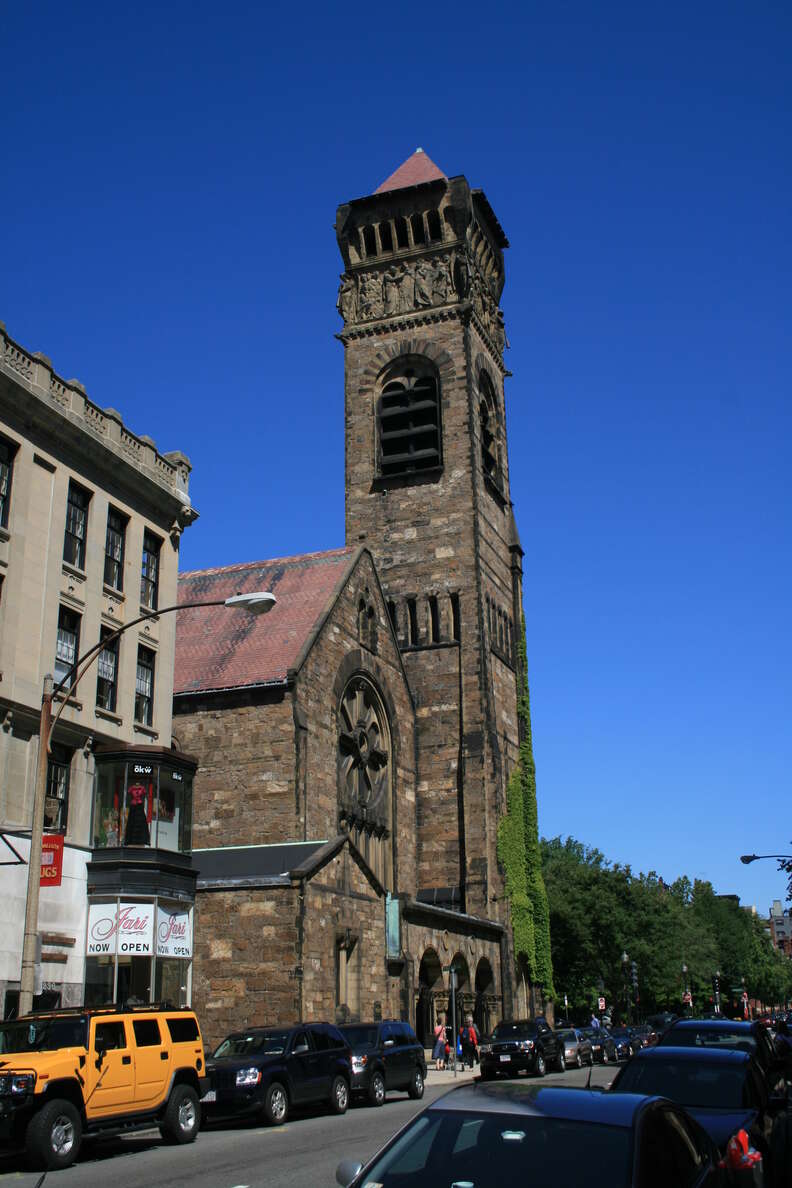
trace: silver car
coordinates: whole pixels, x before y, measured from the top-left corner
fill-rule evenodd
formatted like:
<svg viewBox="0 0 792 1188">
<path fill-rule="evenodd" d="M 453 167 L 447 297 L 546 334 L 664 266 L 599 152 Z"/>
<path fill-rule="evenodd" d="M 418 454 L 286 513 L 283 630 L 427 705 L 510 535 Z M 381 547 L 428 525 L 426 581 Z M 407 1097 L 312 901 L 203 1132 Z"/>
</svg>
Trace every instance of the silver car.
<svg viewBox="0 0 792 1188">
<path fill-rule="evenodd" d="M 567 1067 L 581 1067 L 585 1064 L 593 1065 L 593 1055 L 591 1042 L 579 1029 L 571 1028 L 558 1030 L 557 1035 L 564 1045 L 565 1060 Z"/>
</svg>

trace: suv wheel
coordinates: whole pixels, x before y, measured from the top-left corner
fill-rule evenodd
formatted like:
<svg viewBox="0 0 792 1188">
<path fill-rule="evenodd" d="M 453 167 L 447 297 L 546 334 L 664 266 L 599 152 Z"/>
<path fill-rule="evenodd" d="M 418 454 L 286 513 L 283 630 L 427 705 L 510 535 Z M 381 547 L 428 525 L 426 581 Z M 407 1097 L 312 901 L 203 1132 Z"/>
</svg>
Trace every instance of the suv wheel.
<svg viewBox="0 0 792 1188">
<path fill-rule="evenodd" d="M 565 1053 L 563 1049 L 560 1049 L 558 1054 L 557 1063 L 557 1067 L 558 1071 L 562 1073 L 566 1071 L 566 1066 Z"/>
<path fill-rule="evenodd" d="M 576 1066 L 579 1070 L 583 1065 L 583 1059 L 581 1054 L 578 1049 L 576 1056 Z"/>
<path fill-rule="evenodd" d="M 535 1074 L 539 1077 L 544 1077 L 546 1070 L 546 1066 L 544 1058 L 542 1054 L 538 1053 L 536 1057 L 535 1066 Z"/>
<path fill-rule="evenodd" d="M 69 1101 L 57 1099 L 47 1103 L 34 1116 L 28 1125 L 26 1135 L 26 1149 L 29 1157 L 36 1167 L 44 1169 L 63 1169 L 72 1165 L 78 1156 L 82 1137 L 82 1122 L 79 1112 Z"/>
<path fill-rule="evenodd" d="M 287 1092 L 283 1085 L 274 1081 L 267 1089 L 264 1100 L 263 1111 L 266 1122 L 271 1125 L 278 1125 L 283 1123 L 287 1120 L 289 1106 Z"/>
<path fill-rule="evenodd" d="M 201 1113 L 198 1097 L 194 1089 L 188 1085 L 177 1085 L 171 1092 L 160 1129 L 161 1136 L 168 1142 L 174 1144 L 185 1144 L 194 1141 L 200 1128 Z"/>
<path fill-rule="evenodd" d="M 369 1100 L 371 1105 L 376 1106 L 382 1106 L 385 1100 L 386 1092 L 384 1077 L 381 1072 L 375 1071 L 372 1076 L 369 1087 Z"/>
<path fill-rule="evenodd" d="M 331 1087 L 330 1102 L 331 1109 L 334 1114 L 344 1114 L 347 1109 L 349 1101 L 349 1088 L 346 1080 L 341 1076 L 335 1076 Z"/>
<path fill-rule="evenodd" d="M 603 1046 L 602 1053 L 602 1063 L 606 1065 L 609 1061 L 609 1058 L 607 1050 Z"/>
<path fill-rule="evenodd" d="M 416 1068 L 413 1073 L 408 1090 L 409 1097 L 413 1099 L 421 1099 L 424 1094 L 424 1077 L 420 1068 Z"/>
</svg>

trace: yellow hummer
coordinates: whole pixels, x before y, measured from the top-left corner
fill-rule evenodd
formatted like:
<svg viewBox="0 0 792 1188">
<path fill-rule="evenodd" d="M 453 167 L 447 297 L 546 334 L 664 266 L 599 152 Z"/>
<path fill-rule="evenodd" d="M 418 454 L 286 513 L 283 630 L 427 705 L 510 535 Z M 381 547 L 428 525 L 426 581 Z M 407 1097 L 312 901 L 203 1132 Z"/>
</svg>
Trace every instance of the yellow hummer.
<svg viewBox="0 0 792 1188">
<path fill-rule="evenodd" d="M 197 1018 L 191 1009 L 154 1004 L 142 1006 L 78 1007 L 32 1014 L 0 1024 L 0 1147 L 24 1148 L 35 1165 L 44 1169 L 68 1168 L 77 1157 L 84 1136 L 117 1134 L 157 1124 L 165 1141 L 182 1144 L 194 1141 L 200 1127 L 200 1098 L 206 1087 L 203 1043 Z"/>
</svg>

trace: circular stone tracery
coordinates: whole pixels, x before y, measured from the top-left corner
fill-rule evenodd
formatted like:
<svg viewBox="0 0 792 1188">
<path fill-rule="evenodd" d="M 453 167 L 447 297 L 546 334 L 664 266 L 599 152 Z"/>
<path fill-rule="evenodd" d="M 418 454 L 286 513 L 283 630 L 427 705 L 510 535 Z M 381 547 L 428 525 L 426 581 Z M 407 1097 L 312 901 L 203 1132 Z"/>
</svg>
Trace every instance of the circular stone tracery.
<svg viewBox="0 0 792 1188">
<path fill-rule="evenodd" d="M 386 829 L 388 825 L 387 811 L 390 762 L 389 734 L 384 711 L 378 696 L 368 682 L 358 677 L 349 682 L 342 696 L 339 710 L 340 724 L 338 747 L 341 817 L 348 825 L 371 825 Z"/>
</svg>

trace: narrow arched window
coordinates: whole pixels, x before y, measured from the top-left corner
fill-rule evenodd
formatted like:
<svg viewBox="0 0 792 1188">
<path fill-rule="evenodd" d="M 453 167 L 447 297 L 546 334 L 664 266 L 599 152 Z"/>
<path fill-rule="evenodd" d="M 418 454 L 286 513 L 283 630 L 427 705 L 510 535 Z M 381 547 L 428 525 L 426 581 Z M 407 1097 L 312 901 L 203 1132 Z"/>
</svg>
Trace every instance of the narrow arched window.
<svg viewBox="0 0 792 1188">
<path fill-rule="evenodd" d="M 497 401 L 493 387 L 488 375 L 483 370 L 479 376 L 479 408 L 482 470 L 485 476 L 502 493 L 503 484 L 500 421 Z"/>
<path fill-rule="evenodd" d="M 379 468 L 381 476 L 404 475 L 435 469 L 441 465 L 441 444 L 439 390 L 437 378 L 429 366 L 418 361 L 414 364 L 402 363 L 393 369 L 383 386 L 378 408 L 379 448 Z"/>
</svg>

